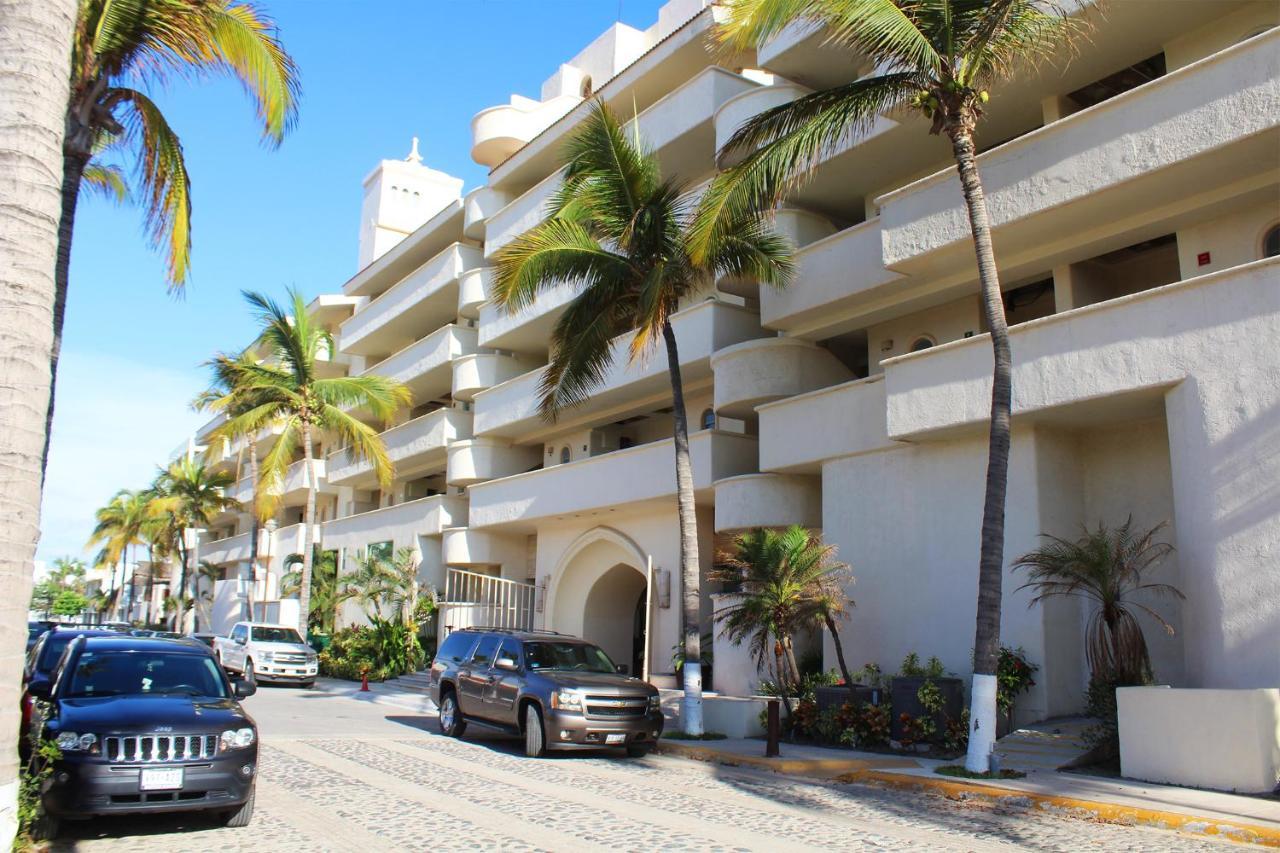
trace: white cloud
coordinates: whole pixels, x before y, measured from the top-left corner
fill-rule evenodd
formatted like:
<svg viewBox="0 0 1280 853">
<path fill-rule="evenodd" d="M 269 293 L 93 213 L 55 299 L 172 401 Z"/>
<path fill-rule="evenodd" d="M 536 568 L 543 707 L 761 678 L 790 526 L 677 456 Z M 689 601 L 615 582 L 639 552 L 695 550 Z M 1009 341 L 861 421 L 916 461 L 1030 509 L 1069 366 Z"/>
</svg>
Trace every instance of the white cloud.
<svg viewBox="0 0 1280 853">
<path fill-rule="evenodd" d="M 51 560 L 58 556 L 92 556 L 84 547 L 93 526 L 93 512 L 121 488 L 142 488 L 152 480 L 157 466 L 166 462 L 172 449 L 178 447 L 208 416 L 190 411 L 189 402 L 203 387 L 204 377 L 195 367 L 185 371 L 162 365 L 140 363 L 104 353 L 64 351 L 59 370 L 57 406 L 43 501 L 38 559 Z"/>
</svg>

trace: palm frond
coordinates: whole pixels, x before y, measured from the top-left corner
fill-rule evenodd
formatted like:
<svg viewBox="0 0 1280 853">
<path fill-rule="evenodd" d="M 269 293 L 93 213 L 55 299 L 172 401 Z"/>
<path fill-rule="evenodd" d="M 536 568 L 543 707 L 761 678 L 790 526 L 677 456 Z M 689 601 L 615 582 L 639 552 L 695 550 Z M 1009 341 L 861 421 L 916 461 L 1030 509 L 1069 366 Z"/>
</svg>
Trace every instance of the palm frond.
<svg viewBox="0 0 1280 853">
<path fill-rule="evenodd" d="M 117 204 L 122 204 L 129 200 L 129 190 L 122 170 L 114 164 L 103 164 L 91 162 L 84 170 L 81 176 L 83 186 L 92 191 Z"/>
<path fill-rule="evenodd" d="M 378 432 L 363 422 L 337 407 L 329 405 L 323 408 L 319 414 L 321 427 L 339 437 L 347 446 L 346 451 L 353 459 L 369 461 L 381 487 L 385 489 L 389 487 L 394 477 L 394 466 L 387 453 L 386 448 Z"/>
<path fill-rule="evenodd" d="M 315 397 L 321 404 L 346 409 L 365 408 L 375 419 L 385 421 L 401 409 L 412 404 L 412 391 L 401 382 L 375 374 L 316 379 L 311 386 Z"/>
<path fill-rule="evenodd" d="M 203 42 L 204 58 L 224 64 L 243 84 L 247 93 L 254 99 L 263 128 L 263 137 L 277 146 L 296 122 L 300 84 L 298 68 L 275 34 L 276 25 L 251 3 L 210 3 L 205 10 L 209 38 Z"/>
<path fill-rule="evenodd" d="M 580 223 L 561 218 L 552 218 L 537 226 L 500 249 L 494 258 L 493 301 L 513 313 L 527 307 L 541 291 L 567 283 L 587 287 L 631 274 L 628 260 L 604 248 Z"/>
<path fill-rule="evenodd" d="M 545 418 L 554 421 L 561 410 L 583 403 L 592 390 L 599 385 L 612 362 L 614 339 L 628 331 L 634 316 L 634 298 L 621 289 L 603 284 L 583 291 L 569 305 L 557 321 L 552 333 L 552 357 L 541 378 L 539 389 L 539 408 Z"/>
</svg>

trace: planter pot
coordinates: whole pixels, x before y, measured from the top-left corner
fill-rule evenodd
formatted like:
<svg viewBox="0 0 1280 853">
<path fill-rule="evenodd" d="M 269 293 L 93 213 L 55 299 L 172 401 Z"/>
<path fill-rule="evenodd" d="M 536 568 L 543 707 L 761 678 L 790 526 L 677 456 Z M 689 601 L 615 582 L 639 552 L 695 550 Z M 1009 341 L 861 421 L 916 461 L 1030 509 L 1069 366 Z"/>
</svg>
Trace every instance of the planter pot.
<svg viewBox="0 0 1280 853">
<path fill-rule="evenodd" d="M 892 679 L 890 691 L 891 713 L 891 737 L 896 740 L 901 739 L 904 733 L 900 715 L 906 713 L 913 717 L 923 716 L 925 712 L 917 697 L 918 690 L 927 681 L 933 681 L 941 693 L 943 701 L 942 710 L 933 716 L 939 733 L 943 733 L 948 719 L 958 720 L 963 710 L 964 704 L 962 679 L 949 677 L 931 678 L 921 676 L 903 677 L 899 676 Z"/>
<path fill-rule="evenodd" d="M 818 711 L 822 712 L 828 709 L 839 709 L 845 704 L 851 702 L 849 689 L 844 686 L 820 686 L 815 689 L 815 698 Z M 860 708 L 865 704 L 879 705 L 883 691 L 862 685 L 854 685 L 853 689 L 854 697 L 852 701 L 855 708 Z"/>
</svg>

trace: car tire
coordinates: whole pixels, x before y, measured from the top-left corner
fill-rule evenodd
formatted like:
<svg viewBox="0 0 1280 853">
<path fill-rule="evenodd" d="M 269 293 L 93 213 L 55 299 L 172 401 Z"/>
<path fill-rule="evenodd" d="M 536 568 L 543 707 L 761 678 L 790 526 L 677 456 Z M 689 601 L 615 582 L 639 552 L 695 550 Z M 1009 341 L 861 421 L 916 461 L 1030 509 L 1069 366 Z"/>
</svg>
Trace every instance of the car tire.
<svg viewBox="0 0 1280 853">
<path fill-rule="evenodd" d="M 303 689 L 312 689 L 315 685 L 315 681 L 314 680 L 310 681 L 301 682 L 300 687 Z"/>
<path fill-rule="evenodd" d="M 526 756 L 535 758 L 544 756 L 546 749 L 546 741 L 541 712 L 536 704 L 530 703 L 525 707 L 525 719 L 524 723 L 525 735 L 525 752 Z"/>
<path fill-rule="evenodd" d="M 456 694 L 453 689 L 443 691 L 441 698 L 439 717 L 440 730 L 445 736 L 459 738 L 464 734 L 466 726 L 457 703 Z"/>
<path fill-rule="evenodd" d="M 40 841 L 52 841 L 56 839 L 61 829 L 61 821 L 56 817 L 50 814 L 41 806 L 38 811 L 38 815 L 31 825 L 30 834 L 33 840 Z"/>
<path fill-rule="evenodd" d="M 248 797 L 240 807 L 227 813 L 224 817 L 223 825 L 227 827 L 236 828 L 246 827 L 250 824 L 254 811 L 256 788 L 251 788 Z"/>
<path fill-rule="evenodd" d="M 635 745 L 637 746 L 628 746 L 626 749 L 626 753 L 629 758 L 637 759 L 646 757 L 652 749 L 647 746 Z"/>
</svg>

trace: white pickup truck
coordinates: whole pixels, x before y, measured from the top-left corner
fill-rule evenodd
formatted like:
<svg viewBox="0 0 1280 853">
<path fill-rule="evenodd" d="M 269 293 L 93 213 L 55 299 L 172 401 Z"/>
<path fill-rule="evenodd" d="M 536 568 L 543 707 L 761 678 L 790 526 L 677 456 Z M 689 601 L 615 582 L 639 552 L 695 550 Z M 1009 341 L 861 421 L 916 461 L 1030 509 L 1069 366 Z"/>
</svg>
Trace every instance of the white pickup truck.
<svg viewBox="0 0 1280 853">
<path fill-rule="evenodd" d="M 318 658 L 314 650 L 304 642 L 296 629 L 291 626 L 249 622 L 234 623 L 228 637 L 214 637 L 214 655 L 226 671 L 242 673 L 246 680 L 273 681 L 297 683 L 304 687 L 312 687 L 318 673 Z"/>
</svg>

